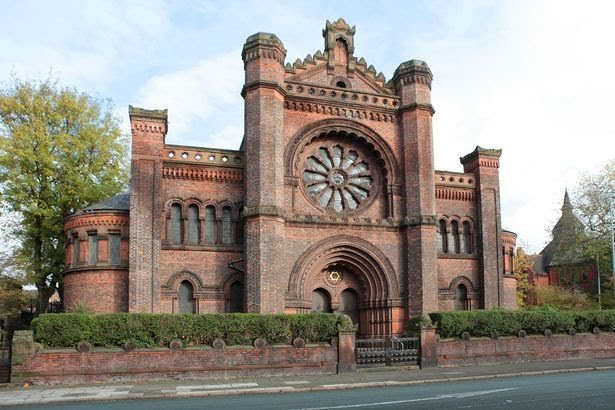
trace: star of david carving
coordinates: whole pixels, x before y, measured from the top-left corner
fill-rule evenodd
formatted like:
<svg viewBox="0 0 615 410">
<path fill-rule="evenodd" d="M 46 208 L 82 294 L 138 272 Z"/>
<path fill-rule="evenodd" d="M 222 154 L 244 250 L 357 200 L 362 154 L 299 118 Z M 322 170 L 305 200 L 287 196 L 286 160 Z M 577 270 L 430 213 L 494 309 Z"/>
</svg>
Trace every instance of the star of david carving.
<svg viewBox="0 0 615 410">
<path fill-rule="evenodd" d="M 341 282 L 342 278 L 342 273 L 338 271 L 332 270 L 327 273 L 327 280 L 333 284 L 337 284 Z"/>
</svg>

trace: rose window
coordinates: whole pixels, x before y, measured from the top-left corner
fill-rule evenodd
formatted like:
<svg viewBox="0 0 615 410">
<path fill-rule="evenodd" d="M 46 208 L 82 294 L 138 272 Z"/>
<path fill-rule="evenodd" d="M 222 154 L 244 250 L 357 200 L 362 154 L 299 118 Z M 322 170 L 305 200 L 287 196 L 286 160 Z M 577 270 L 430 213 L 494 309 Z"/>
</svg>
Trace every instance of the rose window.
<svg viewBox="0 0 615 410">
<path fill-rule="evenodd" d="M 332 146 L 322 146 L 308 156 L 305 162 L 302 179 L 305 192 L 316 204 L 325 209 L 339 213 L 355 211 L 369 199 L 374 181 L 369 164 L 357 150 L 347 148 L 340 145 Z"/>
</svg>

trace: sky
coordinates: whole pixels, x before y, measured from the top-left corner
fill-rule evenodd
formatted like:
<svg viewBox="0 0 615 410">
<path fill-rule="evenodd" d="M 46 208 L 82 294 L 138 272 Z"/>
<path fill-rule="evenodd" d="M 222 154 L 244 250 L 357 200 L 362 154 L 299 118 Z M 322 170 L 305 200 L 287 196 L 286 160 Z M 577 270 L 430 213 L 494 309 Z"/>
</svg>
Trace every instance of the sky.
<svg viewBox="0 0 615 410">
<path fill-rule="evenodd" d="M 13 76 L 27 80 L 57 78 L 58 83 L 111 101 L 128 134 L 128 105 L 151 109 L 169 109 L 168 143 L 219 148 L 238 149 L 243 135 L 243 102 L 240 93 L 244 78 L 241 50 L 247 36 L 259 32 L 275 33 L 287 48 L 287 63 L 324 49 L 322 33 L 326 20 L 333 21 L 340 17 L 356 27 L 354 56 L 363 57 L 389 80 L 400 63 L 416 58 L 428 62 L 433 74 L 432 101 L 437 113 L 433 117 L 435 169 L 462 172 L 459 158 L 478 146 L 503 149 L 500 171 L 502 227 L 518 234 L 517 244 L 532 252 L 539 252 L 550 239 L 550 229 L 558 219 L 566 187 L 574 194 L 580 174 L 593 172 L 615 157 L 615 51 L 615 1 L 468 0 L 446 1 L 311 1 L 83 0 L 3 0 L 0 17 L 0 84 L 5 87 Z"/>
</svg>

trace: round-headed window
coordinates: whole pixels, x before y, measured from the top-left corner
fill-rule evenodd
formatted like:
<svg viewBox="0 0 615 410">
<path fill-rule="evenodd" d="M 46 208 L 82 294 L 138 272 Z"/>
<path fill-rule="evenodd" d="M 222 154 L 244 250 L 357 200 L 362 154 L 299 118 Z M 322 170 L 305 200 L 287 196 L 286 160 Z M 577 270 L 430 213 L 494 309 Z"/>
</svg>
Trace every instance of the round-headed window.
<svg viewBox="0 0 615 410">
<path fill-rule="evenodd" d="M 346 213 L 353 212 L 367 205 L 372 200 L 376 179 L 374 168 L 366 155 L 357 147 L 337 142 L 317 144 L 305 159 L 302 174 L 302 185 L 306 194 L 313 204 L 325 210 L 336 213 Z"/>
</svg>

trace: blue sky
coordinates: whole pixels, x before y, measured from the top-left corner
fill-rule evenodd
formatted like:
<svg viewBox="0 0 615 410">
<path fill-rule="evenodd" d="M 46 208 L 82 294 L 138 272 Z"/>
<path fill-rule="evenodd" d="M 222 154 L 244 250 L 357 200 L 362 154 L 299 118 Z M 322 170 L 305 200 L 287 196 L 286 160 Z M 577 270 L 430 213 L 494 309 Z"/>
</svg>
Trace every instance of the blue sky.
<svg viewBox="0 0 615 410">
<path fill-rule="evenodd" d="M 579 174 L 596 169 L 615 156 L 614 77 L 615 3 L 608 1 L 354 1 L 112 1 L 21 0 L 3 2 L 0 18 L 0 82 L 8 82 L 12 73 L 23 79 L 44 79 L 51 73 L 60 83 L 113 101 L 128 133 L 127 105 L 169 110 L 168 143 L 237 149 L 243 134 L 243 102 L 239 94 L 243 81 L 242 46 L 247 36 L 260 31 L 274 33 L 285 43 L 288 63 L 323 49 L 322 31 L 326 21 L 342 17 L 351 25 L 356 25 L 355 56 L 363 57 L 388 79 L 400 63 L 415 58 L 427 61 L 434 75 L 433 83 L 435 168 L 461 172 L 459 158 L 479 146 L 503 149 L 500 171 L 503 227 L 518 233 L 518 243 L 532 251 L 540 251 L 549 238 L 548 230 L 559 217 L 565 187 L 573 191 Z"/>
</svg>

